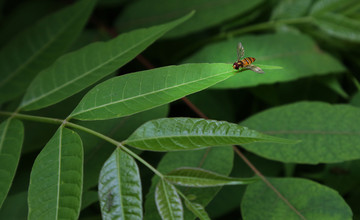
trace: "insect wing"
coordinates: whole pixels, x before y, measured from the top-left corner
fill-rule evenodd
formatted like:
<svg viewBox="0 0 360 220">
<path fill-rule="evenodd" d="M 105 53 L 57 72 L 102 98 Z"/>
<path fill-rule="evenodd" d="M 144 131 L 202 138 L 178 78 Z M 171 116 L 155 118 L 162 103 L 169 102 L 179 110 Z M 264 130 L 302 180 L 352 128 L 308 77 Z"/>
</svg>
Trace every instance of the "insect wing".
<svg viewBox="0 0 360 220">
<path fill-rule="evenodd" d="M 241 42 L 240 43 L 239 41 L 237 50 L 238 60 L 241 60 L 242 57 L 244 57 L 244 52 L 245 54 L 244 49 L 244 48 Z"/>
<path fill-rule="evenodd" d="M 244 68 L 248 69 L 260 74 L 264 73 L 264 72 L 261 68 L 256 66 L 252 64 L 250 65 L 249 65 L 245 67 Z"/>
</svg>

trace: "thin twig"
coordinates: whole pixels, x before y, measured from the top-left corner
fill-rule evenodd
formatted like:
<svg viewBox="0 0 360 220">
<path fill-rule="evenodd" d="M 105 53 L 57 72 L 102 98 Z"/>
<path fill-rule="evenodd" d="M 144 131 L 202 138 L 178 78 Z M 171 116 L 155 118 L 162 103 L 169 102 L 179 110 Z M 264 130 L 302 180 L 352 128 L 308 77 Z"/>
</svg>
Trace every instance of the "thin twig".
<svg viewBox="0 0 360 220">
<path fill-rule="evenodd" d="M 300 218 L 305 220 L 306 219 L 291 203 L 275 188 L 266 178 L 245 156 L 246 155 L 242 154 L 240 150 L 235 146 L 233 146 L 233 150 L 237 153 L 239 157 L 241 157 L 244 162 L 264 181 L 266 185 L 274 191 L 279 198 L 285 202 L 285 204 L 289 206 Z"/>
</svg>

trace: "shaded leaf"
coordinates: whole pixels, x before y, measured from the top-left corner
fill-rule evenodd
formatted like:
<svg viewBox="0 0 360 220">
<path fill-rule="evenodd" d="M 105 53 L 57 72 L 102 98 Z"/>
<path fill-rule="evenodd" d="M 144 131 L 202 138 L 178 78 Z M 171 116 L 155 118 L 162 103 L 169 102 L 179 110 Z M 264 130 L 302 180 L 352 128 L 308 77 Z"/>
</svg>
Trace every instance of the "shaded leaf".
<svg viewBox="0 0 360 220">
<path fill-rule="evenodd" d="M 253 130 L 223 121 L 187 118 L 164 118 L 150 121 L 138 128 L 124 143 L 143 150 L 160 151 L 189 150 L 202 148 L 212 146 L 221 146 L 233 144 L 242 144 L 256 142 L 260 141 L 264 142 L 285 143 L 295 143 L 298 141 L 278 138 L 265 135 Z"/>
<path fill-rule="evenodd" d="M 306 14 L 309 8 L 313 1 L 311 0 L 304 0 L 300 1 L 292 0 L 281 0 L 276 6 L 273 11 L 271 16 L 271 20 L 287 19 L 291 18 L 295 18 L 303 16 Z"/>
<path fill-rule="evenodd" d="M 26 191 L 15 194 L 9 195 L 6 199 L 3 205 L 0 210 L 0 219 L 12 219 L 14 220 L 27 219 L 28 206 L 27 205 L 27 191 Z"/>
<path fill-rule="evenodd" d="M 313 15 L 313 19 L 314 23 L 318 26 L 325 32 L 330 35 L 338 38 L 355 42 L 360 42 L 360 21 L 349 18 L 340 14 L 330 13 L 322 13 L 320 14 L 315 14 Z"/>
<path fill-rule="evenodd" d="M 346 70 L 339 61 L 319 49 L 312 39 L 306 35 L 286 33 L 271 34 L 258 36 L 246 36 L 222 42 L 212 44 L 205 47 L 195 54 L 184 61 L 185 62 L 199 63 L 200 62 L 236 62 L 236 45 L 241 41 L 245 49 L 245 56 L 256 57 L 255 65 L 269 65 L 280 66 L 284 69 L 264 69 L 265 74 L 257 74 L 251 71 L 244 71 L 225 81 L 217 84 L 211 88 L 238 88 L 256 86 L 262 84 L 268 84 L 278 82 L 285 82 L 315 75 L 322 75 L 332 73 L 338 73 Z"/>
<path fill-rule="evenodd" d="M 166 37 L 176 37 L 181 36 L 202 30 L 220 24 L 226 20 L 234 18 L 239 15 L 247 13 L 251 9 L 257 6 L 264 1 L 260 0 L 249 1 L 241 0 L 216 1 L 200 0 L 196 1 L 186 0 L 179 1 L 175 0 L 166 0 L 168 1 L 156 0 L 151 1 L 143 0 L 134 1 L 131 5 L 127 6 L 121 15 L 116 21 L 116 25 L 120 31 L 126 31 L 132 29 L 166 22 L 174 18 L 185 14 L 192 10 L 196 10 L 196 13 L 192 19 L 167 34 Z"/>
<path fill-rule="evenodd" d="M 115 118 L 129 115 L 156 107 L 170 102 L 192 93 L 202 90 L 232 76 L 233 72 L 231 65 L 219 64 L 187 64 L 176 66 L 170 66 L 133 73 L 113 78 L 102 83 L 93 88 L 82 100 L 69 117 L 82 120 L 95 120 Z"/>
<path fill-rule="evenodd" d="M 82 185 L 83 153 L 81 139 L 74 131 L 60 127 L 37 157 L 33 166 L 30 178 L 28 201 L 29 209 L 28 219 L 77 219 L 79 215 L 81 201 Z"/>
<path fill-rule="evenodd" d="M 66 50 L 76 38 L 85 24 L 95 4 L 96 0 L 82 0 L 58 12 L 46 17 L 27 29 L 16 37 L 3 48 L 0 52 L 0 102 L 6 101 L 21 95 L 26 89 L 33 78 L 38 72 L 47 67 Z"/>
<path fill-rule="evenodd" d="M 343 199 L 336 191 L 312 181 L 298 178 L 269 178 L 269 180 L 274 186 L 294 207 L 298 211 L 307 219 L 328 220 L 339 220 L 352 219 L 352 212 Z M 291 210 L 263 181 L 248 185 L 241 206 L 243 220 L 262 219 L 295 219 L 297 220 L 301 218 L 292 210 Z"/>
<path fill-rule="evenodd" d="M 358 91 L 358 92 L 354 94 L 350 101 L 350 104 L 357 107 L 360 107 L 360 91 Z"/>
<path fill-rule="evenodd" d="M 10 13 L 7 10 L 7 15 L 2 22 L 0 29 L 0 45 L 2 46 L 8 42 L 12 38 L 17 34 L 31 25 L 46 15 L 53 13 L 53 11 L 64 6 L 63 2 L 55 1 L 57 2 L 52 1 L 37 0 L 33 1 L 24 1 L 19 3 Z"/>
<path fill-rule="evenodd" d="M 317 0 L 313 5 L 311 9 L 311 14 L 317 14 L 329 12 L 338 12 L 342 9 L 348 7 L 353 7 L 354 3 L 359 2 L 356 0 Z"/>
<path fill-rule="evenodd" d="M 167 173 L 176 168 L 185 166 L 190 167 L 197 167 L 213 171 L 225 175 L 229 175 L 233 165 L 233 161 L 234 153 L 231 147 L 214 147 L 201 150 L 193 151 L 169 152 L 161 160 L 157 168 L 161 173 Z M 222 187 L 196 188 L 190 187 L 192 188 L 185 188 L 186 196 L 196 197 L 192 202 L 202 204 L 200 205 L 206 206 L 213 198 L 220 189 Z M 150 190 L 146 197 L 145 210 L 145 219 L 154 220 L 160 219 L 155 203 L 154 198 L 155 187 L 159 180 L 158 176 L 153 176 L 152 182 Z M 184 212 L 184 219 L 194 219 L 194 215 L 189 210 L 185 209 Z"/>
<path fill-rule="evenodd" d="M 186 199 L 184 200 L 185 204 L 188 209 L 197 217 L 201 220 L 210 220 L 210 218 L 206 212 L 206 211 L 202 205 L 197 203 L 193 203 Z"/>
<path fill-rule="evenodd" d="M 191 17 L 193 12 L 183 17 L 174 21 L 161 25 L 145 29 L 136 30 L 132 32 L 123 34 L 114 39 L 107 42 L 99 42 L 91 44 L 77 51 L 65 55 L 59 59 L 49 68 L 40 73 L 31 84 L 20 106 L 24 110 L 30 110 L 42 108 L 58 102 L 74 94 L 91 85 L 102 78 L 111 73 L 131 60 L 147 47 L 169 30 Z"/>
<path fill-rule="evenodd" d="M 169 219 L 173 220 L 178 219 L 183 219 L 183 208 L 180 197 L 179 196 L 174 186 L 166 181 L 161 179 L 158 184 L 155 191 L 155 199 L 156 203 L 159 213 L 163 220 L 164 219 Z"/>
<path fill-rule="evenodd" d="M 81 211 L 88 207 L 92 204 L 98 201 L 99 201 L 98 194 L 98 192 L 93 190 L 88 190 L 90 191 L 84 191 L 82 195 L 81 210 Z"/>
<path fill-rule="evenodd" d="M 196 187 L 208 187 L 215 186 L 230 185 L 234 185 L 249 184 L 257 181 L 259 178 L 234 178 L 225 176 L 214 172 L 199 168 L 183 167 L 172 171 L 168 174 L 164 176 L 166 180 L 174 184 L 183 186 Z"/>
<path fill-rule="evenodd" d="M 360 159 L 360 109 L 347 105 L 331 105 L 326 103 L 316 102 L 300 102 L 298 103 L 273 108 L 252 116 L 241 123 L 242 125 L 251 127 L 267 134 L 275 135 L 278 137 L 303 140 L 301 142 L 291 145 L 277 145 L 269 143 L 267 144 L 256 143 L 248 146 L 243 144 L 243 147 L 252 152 L 264 157 L 284 162 L 303 163 L 317 164 L 318 163 L 332 163 L 356 159 Z"/>
<path fill-rule="evenodd" d="M 138 166 L 132 157 L 118 148 L 117 148 L 105 163 L 100 173 L 98 190 L 102 215 L 102 219 L 142 219 L 142 196 L 141 181 Z"/>
<path fill-rule="evenodd" d="M 24 136 L 24 127 L 22 122 L 18 120 L 14 119 L 8 119 L 0 124 L 0 209 L 7 195 L 13 180 L 19 162 L 21 150 L 23 142 Z"/>
<path fill-rule="evenodd" d="M 191 167 L 197 167 L 209 170 L 225 175 L 229 174 L 233 165 L 233 151 L 231 147 L 221 147 L 223 148 L 214 147 L 201 150 L 192 151 L 170 152 L 165 155 L 161 160 L 157 168 L 161 173 L 167 173 L 174 169 L 184 166 Z M 192 203 L 198 203 L 205 207 L 222 187 L 196 188 L 190 187 L 192 188 L 185 188 L 184 194 L 189 197 L 193 197 Z M 155 187 L 159 180 L 158 176 L 153 176 L 152 183 L 149 193 L 147 194 L 145 206 L 145 219 L 154 220 L 161 219 L 159 215 L 155 204 L 154 197 Z M 189 210 L 185 209 L 184 212 L 184 219 L 195 219 L 194 215 Z"/>
</svg>

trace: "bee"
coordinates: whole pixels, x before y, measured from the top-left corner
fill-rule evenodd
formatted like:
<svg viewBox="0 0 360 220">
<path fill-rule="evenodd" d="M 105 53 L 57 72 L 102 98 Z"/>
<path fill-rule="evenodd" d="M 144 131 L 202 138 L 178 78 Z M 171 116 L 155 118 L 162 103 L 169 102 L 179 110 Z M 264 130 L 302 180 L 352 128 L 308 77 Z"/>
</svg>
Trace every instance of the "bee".
<svg viewBox="0 0 360 220">
<path fill-rule="evenodd" d="M 241 68 L 251 70 L 257 73 L 264 73 L 264 71 L 260 68 L 252 64 L 255 60 L 255 58 L 251 57 L 242 58 L 244 57 L 244 48 L 241 42 L 238 45 L 237 51 L 237 55 L 238 61 L 233 64 L 233 68 L 237 70 L 238 70 Z"/>
</svg>

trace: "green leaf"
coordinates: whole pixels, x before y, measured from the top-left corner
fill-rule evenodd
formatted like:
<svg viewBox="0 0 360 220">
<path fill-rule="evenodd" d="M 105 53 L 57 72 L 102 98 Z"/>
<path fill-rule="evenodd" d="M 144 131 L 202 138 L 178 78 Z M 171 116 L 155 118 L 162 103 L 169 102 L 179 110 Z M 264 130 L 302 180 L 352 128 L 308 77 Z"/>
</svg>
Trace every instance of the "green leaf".
<svg viewBox="0 0 360 220">
<path fill-rule="evenodd" d="M 51 1 L 36 0 L 32 1 L 25 1 L 21 2 L 15 6 L 16 7 L 9 12 L 7 9 L 7 15 L 2 22 L 0 29 L 0 44 L 1 48 L 4 45 L 20 32 L 28 27 L 45 16 L 66 5 L 62 2 L 58 1 Z M 1 2 L 5 2 L 4 0 Z"/>
<path fill-rule="evenodd" d="M 164 219 L 169 219 L 173 220 L 178 219 L 183 219 L 183 208 L 180 197 L 179 196 L 174 186 L 166 181 L 161 179 L 158 184 L 156 188 L 155 195 L 155 199 L 156 203 L 159 213 L 163 220 Z"/>
<path fill-rule="evenodd" d="M 79 124 L 108 136 L 116 140 L 124 140 L 141 125 L 147 121 L 158 118 L 166 117 L 168 112 L 168 106 L 166 105 L 129 116 L 121 118 L 104 121 L 81 121 Z M 83 141 L 84 149 L 84 184 L 83 189 L 87 190 L 94 187 L 98 184 L 100 170 L 105 162 L 113 152 L 113 146 L 105 141 L 85 132 L 79 132 Z"/>
<path fill-rule="evenodd" d="M 29 205 L 29 212 L 28 219 L 77 219 L 79 215 L 81 201 L 82 185 L 83 153 L 81 139 L 75 132 L 66 128 L 60 127 L 37 157 L 34 163 L 31 174 L 30 179 L 28 203 Z"/>
<path fill-rule="evenodd" d="M 212 146 L 221 146 L 233 144 L 242 144 L 256 142 L 295 143 L 298 141 L 283 139 L 265 135 L 253 130 L 235 124 L 221 121 L 187 118 L 165 118 L 150 121 L 138 128 L 124 143 L 143 150 L 160 151 L 189 150 L 202 148 Z"/>
<path fill-rule="evenodd" d="M 27 29 L 22 33 L 18 35 L 0 51 L 0 102 L 6 101 L 21 95 L 26 89 L 33 78 L 38 72 L 47 67 L 67 49 L 80 33 L 86 22 L 95 4 L 96 0 L 82 0 L 58 12 L 46 17 Z"/>
<path fill-rule="evenodd" d="M 349 97 L 345 90 L 342 88 L 341 84 L 336 76 L 328 75 L 330 76 L 326 76 L 319 79 L 319 82 L 323 84 L 335 92 L 343 98 L 346 99 L 350 98 Z"/>
<path fill-rule="evenodd" d="M 174 184 L 183 186 L 196 187 L 209 187 L 213 186 L 234 185 L 249 184 L 257 181 L 259 178 L 233 178 L 229 177 L 210 171 L 199 168 L 182 167 L 174 170 L 168 174 L 164 176 L 166 180 Z"/>
<path fill-rule="evenodd" d="M 295 18 L 303 16 L 306 14 L 309 8 L 313 1 L 311 0 L 303 0 L 299 1 L 289 0 L 281 0 L 276 6 L 273 11 L 271 16 L 271 20 L 279 20 L 284 19 Z"/>
<path fill-rule="evenodd" d="M 330 13 L 331 12 L 327 13 L 313 14 L 313 20 L 316 25 L 320 27 L 323 31 L 332 36 L 342 39 L 359 43 L 360 41 L 360 21 L 352 19 L 340 14 Z"/>
<path fill-rule="evenodd" d="M 179 167 L 197 167 L 209 170 L 225 175 L 229 175 L 233 165 L 233 159 L 234 157 L 232 147 L 213 147 L 205 149 L 193 151 L 170 152 L 166 154 L 159 163 L 157 170 L 162 173 L 167 173 Z M 214 197 L 221 187 L 192 188 L 184 188 L 184 194 L 195 198 L 192 202 L 200 204 L 205 207 Z M 160 219 L 154 199 L 154 195 L 155 187 L 159 180 L 158 176 L 153 176 L 152 183 L 149 193 L 147 194 L 145 206 L 145 219 L 154 220 Z M 194 219 L 194 215 L 189 210 L 185 209 L 184 212 L 184 219 Z"/>
<path fill-rule="evenodd" d="M 8 119 L 0 124 L 0 209 L 7 195 L 13 180 L 18 164 L 19 160 L 24 137 L 24 127 L 21 121 L 14 119 Z"/>
<path fill-rule="evenodd" d="M 301 142 L 291 145 L 277 145 L 269 143 L 265 144 L 257 143 L 248 146 L 243 145 L 247 150 L 264 157 L 284 162 L 303 163 L 317 164 L 318 163 L 330 163 L 346 161 L 360 158 L 360 109 L 347 105 L 331 105 L 326 103 L 316 102 L 300 102 L 293 104 L 287 105 L 270 109 L 253 116 L 240 123 L 243 125 L 251 127 L 264 133 L 274 135 L 278 137 L 303 140 Z"/>
<path fill-rule="evenodd" d="M 188 200 L 189 199 L 184 199 L 186 207 L 197 217 L 201 220 L 210 220 L 210 218 L 206 212 L 205 208 L 200 204 L 196 203 L 193 203 Z"/>
<path fill-rule="evenodd" d="M 88 191 L 83 191 L 82 198 L 81 207 L 81 211 L 88 207 L 92 204 L 98 201 L 99 201 L 98 192 L 94 190 L 90 190 Z"/>
<path fill-rule="evenodd" d="M 307 219 L 326 220 L 339 220 L 352 219 L 352 212 L 343 199 L 337 192 L 327 187 L 312 181 L 298 178 L 269 178 L 270 181 L 290 203 L 298 211 Z M 263 182 L 260 181 L 248 186 L 241 204 L 242 216 L 244 220 L 266 219 L 270 220 L 277 219 L 297 220 L 301 218 L 292 210 Z"/>
<path fill-rule="evenodd" d="M 27 191 L 23 191 L 25 192 L 22 192 L 10 195 L 7 197 L 3 205 L 0 210 L 0 219 L 9 219 L 18 220 L 27 219 L 27 213 L 28 209 L 27 202 Z"/>
<path fill-rule="evenodd" d="M 102 219 L 142 219 L 142 194 L 141 181 L 138 166 L 132 157 L 118 148 L 117 148 L 105 163 L 100 173 L 98 190 L 102 215 Z"/>
<path fill-rule="evenodd" d="M 356 3 L 359 1 L 355 0 L 319 0 L 315 2 L 311 9 L 311 14 L 317 14 L 329 12 L 336 12 L 341 11 L 341 9 L 348 7 L 353 7 L 355 2 Z"/>
<path fill-rule="evenodd" d="M 350 104 L 357 107 L 360 107 L 360 91 L 358 91 L 358 92 L 354 94 L 350 101 Z"/>
<path fill-rule="evenodd" d="M 202 90 L 232 76 L 233 72 L 231 65 L 219 64 L 187 64 L 176 66 L 170 66 L 144 71 L 128 74 L 110 79 L 98 85 L 91 90 L 85 96 L 70 116 L 76 119 L 85 120 L 94 120 L 107 119 L 126 116 L 162 105 L 178 99 L 189 94 Z"/>
<path fill-rule="evenodd" d="M 331 73 L 338 73 L 346 70 L 342 64 L 336 59 L 327 54 L 319 48 L 311 38 L 305 35 L 286 33 L 271 34 L 254 36 L 246 36 L 213 44 L 205 47 L 191 57 L 183 62 L 199 63 L 200 62 L 236 62 L 236 45 L 241 41 L 245 49 L 245 56 L 257 58 L 254 65 L 260 66 L 265 65 L 281 66 L 283 69 L 264 69 L 265 74 L 257 74 L 251 71 L 246 71 L 240 72 L 233 77 L 212 87 L 213 88 L 239 88 L 255 86 L 263 84 L 270 84 L 278 82 L 285 82 L 315 75 L 323 75 Z"/>
<path fill-rule="evenodd" d="M 221 24 L 225 21 L 241 15 L 245 16 L 251 10 L 263 2 L 262 0 L 247 1 L 243 0 L 214 1 L 200 0 L 195 1 L 189 0 L 184 0 L 180 1 L 176 0 L 169 0 L 165 1 L 159 0 L 154 0 L 150 1 L 144 0 L 135 1 L 126 8 L 116 22 L 116 25 L 120 31 L 125 31 L 136 28 L 162 23 L 170 20 L 177 16 L 185 14 L 192 10 L 196 10 L 196 13 L 192 19 L 183 24 L 173 31 L 169 32 L 165 37 L 177 37 L 196 32 Z"/>
<path fill-rule="evenodd" d="M 79 50 L 65 55 L 59 59 L 49 68 L 40 73 L 31 84 L 20 106 L 24 110 L 30 110 L 42 108 L 58 102 L 74 94 L 91 85 L 105 76 L 110 74 L 134 58 L 156 40 L 169 30 L 191 17 L 193 13 L 192 13 L 169 23 L 149 28 L 136 30 L 135 31 L 123 34 L 114 39 L 107 42 L 100 42 L 94 43 Z"/>
</svg>

